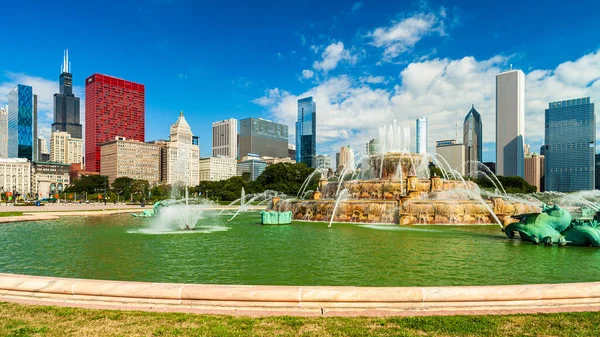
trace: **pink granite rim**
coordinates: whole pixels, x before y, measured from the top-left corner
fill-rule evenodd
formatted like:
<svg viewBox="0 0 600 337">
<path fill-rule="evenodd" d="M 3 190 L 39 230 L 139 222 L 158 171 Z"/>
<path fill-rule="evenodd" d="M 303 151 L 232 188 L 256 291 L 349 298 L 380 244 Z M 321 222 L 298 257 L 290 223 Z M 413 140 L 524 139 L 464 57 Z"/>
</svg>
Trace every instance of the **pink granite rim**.
<svg viewBox="0 0 600 337">
<path fill-rule="evenodd" d="M 306 286 L 228 285 L 159 283 L 65 278 L 11 274 L 0 274 L 0 300 L 28 303 L 121 309 L 159 311 L 174 311 L 252 315 L 316 315 L 320 314 L 341 315 L 370 315 L 445 314 L 452 312 L 479 314 L 492 312 L 505 313 L 512 311 L 531 311 L 535 312 L 597 310 L 600 306 L 600 282 L 553 284 L 501 285 L 489 286 L 405 287 Z"/>
</svg>

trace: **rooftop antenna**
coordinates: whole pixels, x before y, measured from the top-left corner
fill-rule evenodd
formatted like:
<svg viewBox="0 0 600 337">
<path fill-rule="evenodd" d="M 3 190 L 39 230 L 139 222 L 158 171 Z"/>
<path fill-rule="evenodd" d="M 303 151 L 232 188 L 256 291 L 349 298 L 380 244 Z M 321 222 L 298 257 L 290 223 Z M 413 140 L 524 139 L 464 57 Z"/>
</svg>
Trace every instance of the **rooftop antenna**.
<svg viewBox="0 0 600 337">
<path fill-rule="evenodd" d="M 512 72 L 513 69 L 512 64 L 510 64 L 510 69 Z"/>
<path fill-rule="evenodd" d="M 456 135 L 455 133 L 455 138 L 458 142 L 458 110 L 456 112 L 455 123 Z"/>
</svg>

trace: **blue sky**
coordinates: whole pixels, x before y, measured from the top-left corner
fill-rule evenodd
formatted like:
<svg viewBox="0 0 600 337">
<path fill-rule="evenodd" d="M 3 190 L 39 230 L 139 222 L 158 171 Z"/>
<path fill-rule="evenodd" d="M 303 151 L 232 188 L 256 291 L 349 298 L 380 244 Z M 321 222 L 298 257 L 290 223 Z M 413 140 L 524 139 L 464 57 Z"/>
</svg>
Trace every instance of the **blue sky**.
<svg viewBox="0 0 600 337">
<path fill-rule="evenodd" d="M 9 2 L 3 5 L 3 25 L 2 48 L 0 55 L 0 104 L 6 102 L 6 94 L 16 82 L 33 85 L 40 98 L 40 126 L 47 137 L 51 121 L 52 95 L 57 89 L 63 49 L 69 48 L 76 89 L 83 100 L 84 79 L 92 73 L 102 73 L 146 84 L 146 140 L 168 137 L 169 125 L 175 122 L 180 110 L 184 111 L 194 133 L 200 136 L 202 156 L 210 155 L 211 122 L 228 118 L 264 117 L 288 124 L 293 136 L 296 98 L 314 94 L 318 107 L 318 152 L 332 154 L 342 145 L 349 144 L 362 152 L 366 140 L 377 136 L 377 128 L 396 119 L 414 129 L 414 117 L 421 115 L 429 116 L 429 149 L 434 152 L 434 140 L 454 138 L 456 114 L 461 122 L 473 103 L 482 114 L 484 121 L 484 161 L 494 160 L 494 75 L 512 65 L 526 72 L 526 141 L 538 150 L 543 138 L 543 110 L 549 101 L 584 96 L 600 99 L 600 21 L 593 15 L 600 11 L 600 4 L 594 1 L 499 2 L 477 1 L 280 1 L 276 2 L 246 1 L 123 0 L 98 2 L 63 1 L 58 5 L 48 1 Z"/>
</svg>

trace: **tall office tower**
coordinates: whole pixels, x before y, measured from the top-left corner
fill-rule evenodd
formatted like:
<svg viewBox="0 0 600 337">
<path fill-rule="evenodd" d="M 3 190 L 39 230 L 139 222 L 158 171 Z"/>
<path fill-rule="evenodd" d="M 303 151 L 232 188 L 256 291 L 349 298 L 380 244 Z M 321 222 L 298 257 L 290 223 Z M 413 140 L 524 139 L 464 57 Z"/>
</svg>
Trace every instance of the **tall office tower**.
<svg viewBox="0 0 600 337">
<path fill-rule="evenodd" d="M 39 134 L 36 140 L 37 161 L 44 162 L 48 162 L 50 159 L 50 154 L 48 149 L 48 145 L 46 140 L 42 134 Z"/>
<path fill-rule="evenodd" d="M 61 67 L 61 73 L 59 79 L 59 93 L 54 93 L 54 121 L 52 125 L 52 132 L 58 131 L 63 132 L 68 132 L 73 138 L 82 139 L 82 126 L 80 123 L 80 98 L 75 96 L 73 93 L 71 66 L 68 57 L 68 50 L 66 50 L 63 57 L 63 63 Z"/>
<path fill-rule="evenodd" d="M 507 72 L 501 73 L 496 76 L 496 174 L 503 176 L 517 176 L 524 177 L 524 135 L 525 79 L 522 70 L 512 70 Z"/>
<path fill-rule="evenodd" d="M 40 155 L 39 151 L 38 130 L 37 126 L 38 104 L 37 105 L 38 97 L 34 93 L 33 98 L 33 136 L 32 151 L 33 161 L 38 161 L 40 160 L 39 155 Z"/>
<path fill-rule="evenodd" d="M 423 154 L 427 153 L 427 117 L 417 117 L 416 122 L 416 153 Z"/>
<path fill-rule="evenodd" d="M 482 162 L 482 121 L 479 113 L 473 106 L 466 116 L 463 125 L 463 144 L 465 147 L 465 160 L 467 164 L 465 168 L 467 175 L 478 170 L 478 162 Z"/>
<path fill-rule="evenodd" d="M 212 123 L 212 157 L 224 157 L 237 159 L 238 155 L 237 152 L 237 120 L 233 118 Z"/>
<path fill-rule="evenodd" d="M 0 158 L 8 158 L 8 107 L 0 107 Z"/>
<path fill-rule="evenodd" d="M 525 181 L 531 185 L 536 187 L 538 192 L 542 192 L 544 175 L 545 157 L 534 153 L 525 157 Z"/>
<path fill-rule="evenodd" d="M 594 106 L 588 97 L 549 103 L 549 108 L 545 110 L 545 191 L 569 192 L 583 190 L 593 190 L 595 186 L 595 158 L 596 126 Z"/>
<path fill-rule="evenodd" d="M 189 186 L 197 186 L 199 183 L 199 167 L 200 151 L 197 140 L 193 135 L 191 129 L 182 112 L 180 112 L 179 117 L 175 124 L 171 125 L 170 132 L 170 141 L 165 143 L 164 152 L 165 150 L 165 162 L 163 166 L 162 179 L 165 184 L 181 184 Z"/>
<path fill-rule="evenodd" d="M 59 163 L 70 164 L 82 163 L 83 147 L 83 143 L 82 139 L 73 138 L 66 132 L 52 132 L 50 139 L 50 161 Z"/>
<path fill-rule="evenodd" d="M 457 144 L 455 139 L 450 140 L 444 140 L 436 142 L 436 153 L 442 156 L 447 162 L 451 169 L 456 171 L 462 175 L 466 174 L 465 173 L 465 149 L 464 144 Z"/>
<path fill-rule="evenodd" d="M 316 110 L 316 104 L 311 96 L 298 100 L 298 112 L 296 126 L 296 162 L 299 163 L 301 162 L 310 167 L 316 168 Z"/>
<path fill-rule="evenodd" d="M 339 158 L 337 155 L 336 157 L 337 172 L 341 172 L 345 168 L 347 173 L 354 170 L 354 152 L 350 145 L 340 147 Z"/>
<path fill-rule="evenodd" d="M 34 153 L 34 103 L 32 87 L 19 84 L 8 94 L 8 158 L 25 158 L 32 162 Z"/>
<path fill-rule="evenodd" d="M 239 148 L 240 158 L 249 154 L 257 154 L 261 157 L 273 157 L 280 158 L 288 156 L 288 126 L 260 118 L 248 118 L 240 120 L 240 130 L 239 134 L 240 142 Z"/>
<path fill-rule="evenodd" d="M 86 79 L 85 144 L 85 155 L 86 171 L 100 172 L 100 144 L 113 140 L 117 135 L 124 138 L 144 142 L 145 134 L 145 89 L 144 85 L 101 74 L 94 74 Z"/>
</svg>

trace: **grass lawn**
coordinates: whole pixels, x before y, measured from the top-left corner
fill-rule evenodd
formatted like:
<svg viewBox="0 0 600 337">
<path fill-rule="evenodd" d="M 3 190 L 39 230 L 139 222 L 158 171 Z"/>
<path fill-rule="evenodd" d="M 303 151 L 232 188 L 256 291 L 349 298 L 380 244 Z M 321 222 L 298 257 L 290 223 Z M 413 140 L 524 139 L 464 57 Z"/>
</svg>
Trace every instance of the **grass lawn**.
<svg viewBox="0 0 600 337">
<path fill-rule="evenodd" d="M 23 215 L 23 212 L 0 212 L 0 217 L 6 217 L 15 216 L 19 216 Z"/>
<path fill-rule="evenodd" d="M 566 313 L 523 315 L 485 316 L 393 317 L 386 318 L 368 317 L 345 318 L 337 317 L 239 317 L 216 315 L 203 315 L 172 313 L 154 313 L 131 311 L 118 311 L 36 306 L 6 303 L 0 303 L 0 335 L 5 336 L 595 336 L 600 336 L 600 312 Z"/>
</svg>

